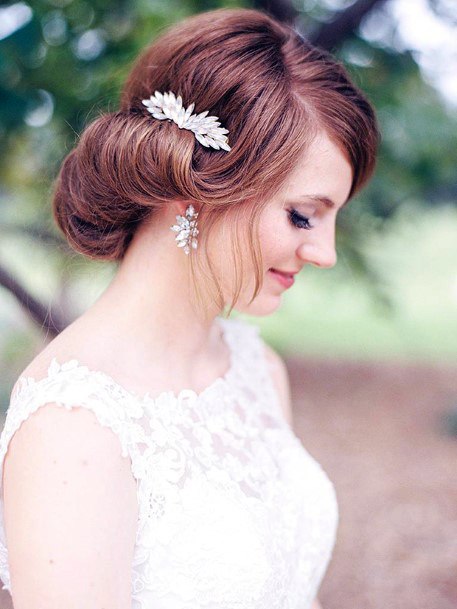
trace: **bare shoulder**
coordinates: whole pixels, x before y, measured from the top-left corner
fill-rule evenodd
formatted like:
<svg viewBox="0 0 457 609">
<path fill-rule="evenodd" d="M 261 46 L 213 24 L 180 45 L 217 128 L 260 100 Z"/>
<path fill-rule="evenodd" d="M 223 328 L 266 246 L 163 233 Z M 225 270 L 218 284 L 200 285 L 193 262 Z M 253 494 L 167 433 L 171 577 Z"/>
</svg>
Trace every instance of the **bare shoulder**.
<svg viewBox="0 0 457 609">
<path fill-rule="evenodd" d="M 15 390 L 21 377 L 27 377 L 39 380 L 47 376 L 48 370 L 54 356 L 60 363 L 70 358 L 67 356 L 72 353 L 70 345 L 66 345 L 62 342 L 58 340 L 59 336 L 47 345 L 30 361 L 26 365 L 18 375 L 11 393 L 14 393 Z"/>
<path fill-rule="evenodd" d="M 40 379 L 46 375 L 50 364 L 54 356 L 51 352 L 47 356 L 43 350 L 33 358 L 25 367 L 18 376 L 18 378 L 23 377 L 31 377 L 36 380 Z M 58 354 L 56 353 L 56 357 L 58 358 Z"/>
<path fill-rule="evenodd" d="M 291 401 L 290 382 L 286 365 L 282 357 L 271 346 L 264 342 L 263 341 L 265 355 L 270 368 L 273 381 L 277 389 L 284 415 L 289 425 L 293 426 L 293 419 Z"/>
<path fill-rule="evenodd" d="M 19 374 L 13 389 L 13 393 L 20 377 L 29 377 L 39 381 L 47 376 L 49 367 L 54 358 L 60 363 L 75 359 L 86 362 L 88 359 L 91 364 L 97 361 L 95 351 L 92 346 L 94 341 L 89 339 L 93 336 L 89 329 L 85 328 L 83 324 L 76 320 L 79 323 L 73 322 L 43 347 L 23 369 Z"/>
</svg>

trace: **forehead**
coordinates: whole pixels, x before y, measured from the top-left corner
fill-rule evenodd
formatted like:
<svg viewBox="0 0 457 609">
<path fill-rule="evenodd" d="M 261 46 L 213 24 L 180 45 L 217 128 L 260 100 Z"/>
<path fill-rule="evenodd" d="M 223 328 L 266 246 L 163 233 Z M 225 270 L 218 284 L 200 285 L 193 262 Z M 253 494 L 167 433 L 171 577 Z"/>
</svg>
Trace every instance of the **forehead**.
<svg viewBox="0 0 457 609">
<path fill-rule="evenodd" d="M 280 199 L 285 200 L 297 199 L 299 201 L 309 199 L 323 199 L 330 207 L 333 201 L 338 208 L 346 202 L 352 185 L 353 173 L 352 167 L 345 153 L 324 133 L 320 132 L 298 160 L 280 193 Z"/>
</svg>

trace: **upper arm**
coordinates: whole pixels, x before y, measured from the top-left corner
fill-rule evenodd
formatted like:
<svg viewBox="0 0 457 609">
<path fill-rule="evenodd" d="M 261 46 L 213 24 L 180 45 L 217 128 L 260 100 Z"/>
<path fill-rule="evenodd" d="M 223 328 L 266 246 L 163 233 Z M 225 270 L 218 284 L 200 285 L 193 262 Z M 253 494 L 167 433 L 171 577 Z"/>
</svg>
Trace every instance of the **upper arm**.
<svg viewBox="0 0 457 609">
<path fill-rule="evenodd" d="M 293 426 L 293 417 L 291 401 L 291 395 L 289 377 L 287 368 L 282 358 L 272 347 L 265 343 L 264 344 L 265 354 L 269 365 L 273 381 L 277 390 L 278 394 L 285 418 L 291 427 Z"/>
<path fill-rule="evenodd" d="M 81 407 L 68 409 L 49 402 L 27 418 L 11 439 L 5 460 L 3 477 L 5 534 L 8 548 L 12 598 L 15 609 L 60 609 L 93 608 L 126 609 L 131 607 L 131 567 L 136 533 L 137 513 L 136 483 L 131 471 L 130 460 L 122 456 L 119 438 L 108 428 L 100 425 L 93 412 Z"/>
</svg>

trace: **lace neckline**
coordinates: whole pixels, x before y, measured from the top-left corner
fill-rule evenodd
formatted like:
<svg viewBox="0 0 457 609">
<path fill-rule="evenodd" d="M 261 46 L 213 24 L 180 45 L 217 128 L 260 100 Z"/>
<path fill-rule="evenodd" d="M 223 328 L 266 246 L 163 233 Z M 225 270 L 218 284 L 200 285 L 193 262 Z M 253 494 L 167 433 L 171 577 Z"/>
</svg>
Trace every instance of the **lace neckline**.
<svg viewBox="0 0 457 609">
<path fill-rule="evenodd" d="M 133 389 L 129 389 L 119 383 L 109 374 L 101 370 L 92 369 L 85 365 L 75 358 L 60 361 L 54 356 L 49 366 L 47 375 L 39 380 L 29 376 L 20 376 L 18 380 L 18 391 L 14 397 L 19 398 L 23 387 L 34 386 L 45 383 L 57 374 L 71 370 L 87 375 L 95 375 L 105 383 L 115 387 L 123 395 L 144 405 L 148 403 L 155 403 L 167 398 L 179 402 L 184 399 L 199 400 L 220 387 L 229 387 L 236 374 L 238 359 L 233 343 L 229 325 L 232 320 L 216 317 L 216 321 L 221 329 L 221 335 L 229 353 L 229 367 L 223 375 L 216 378 L 200 392 L 185 387 L 177 392 L 173 390 L 163 390 L 153 397 L 148 392 L 141 394 Z"/>
</svg>

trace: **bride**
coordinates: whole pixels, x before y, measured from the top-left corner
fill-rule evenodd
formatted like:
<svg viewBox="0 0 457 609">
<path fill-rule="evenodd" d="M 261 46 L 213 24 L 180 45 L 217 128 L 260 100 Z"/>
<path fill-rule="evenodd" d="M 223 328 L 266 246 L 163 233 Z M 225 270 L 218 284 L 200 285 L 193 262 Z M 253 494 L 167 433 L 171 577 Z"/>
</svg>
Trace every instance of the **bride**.
<svg viewBox="0 0 457 609">
<path fill-rule="evenodd" d="M 257 327 L 230 315 L 233 310 L 253 316 L 271 315 L 280 307 L 282 296 L 306 264 L 326 268 L 336 264 L 335 225 L 337 214 L 373 174 L 379 135 L 373 108 L 339 62 L 266 14 L 252 9 L 220 9 L 192 16 L 164 31 L 136 60 L 123 87 L 119 111 L 103 114 L 86 127 L 76 146 L 63 161 L 52 198 L 55 220 L 73 248 L 87 257 L 116 262 L 116 275 L 99 299 L 29 362 L 14 386 L 0 443 L 0 465 L 3 471 L 0 508 L 0 576 L 17 609 L 236 609 L 319 609 L 317 594 L 336 542 L 338 510 L 334 485 L 293 433 L 289 383 L 283 359 L 261 339 Z"/>
</svg>

